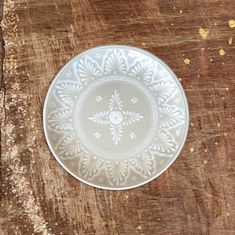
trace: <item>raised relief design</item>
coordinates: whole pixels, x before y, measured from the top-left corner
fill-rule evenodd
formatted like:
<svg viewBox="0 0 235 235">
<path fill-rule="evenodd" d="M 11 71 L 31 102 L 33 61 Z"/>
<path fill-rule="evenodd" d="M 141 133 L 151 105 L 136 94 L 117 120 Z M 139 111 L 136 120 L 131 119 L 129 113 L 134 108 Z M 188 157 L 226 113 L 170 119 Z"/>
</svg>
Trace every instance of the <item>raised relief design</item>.
<svg viewBox="0 0 235 235">
<path fill-rule="evenodd" d="M 148 55 L 134 49 L 124 49 L 118 48 L 105 49 L 97 50 L 97 52 L 84 54 L 73 62 L 66 68 L 63 76 L 59 76 L 56 81 L 53 90 L 49 95 L 49 107 L 46 113 L 46 133 L 48 129 L 58 136 L 53 142 L 55 151 L 59 158 L 65 160 L 78 159 L 77 172 L 74 173 L 85 181 L 94 184 L 98 182 L 102 185 L 105 181 L 105 187 L 112 188 L 125 187 L 141 182 L 151 178 L 159 172 L 159 159 L 166 159 L 164 162 L 175 155 L 182 144 L 181 140 L 186 126 L 186 109 L 183 103 L 184 101 L 181 91 L 168 69 L 159 62 Z M 119 159 L 107 159 L 99 157 L 88 151 L 86 147 L 75 133 L 73 114 L 78 100 L 83 90 L 90 86 L 95 80 L 112 75 L 120 75 L 126 77 L 140 83 L 151 95 L 156 102 L 158 112 L 158 129 L 148 145 L 144 151 L 137 153 L 134 157 Z M 93 113 L 88 120 L 97 125 L 97 129 L 92 130 L 91 135 L 98 144 L 108 137 L 102 132 L 102 128 L 107 128 L 109 134 L 113 144 L 113 148 L 116 148 L 123 144 L 125 136 L 129 143 L 133 144 L 140 139 L 144 137 L 135 128 L 145 122 L 147 114 L 136 109 L 141 103 L 141 97 L 130 93 L 127 106 L 121 92 L 118 88 L 114 88 L 110 98 L 106 101 L 106 96 L 102 93 L 97 93 L 94 97 L 97 106 L 102 105 L 99 111 Z M 108 106 L 104 108 L 107 101 Z"/>
<path fill-rule="evenodd" d="M 73 106 L 75 104 L 75 100 L 77 99 L 79 92 L 81 88 L 81 86 L 77 83 L 67 81 L 65 82 L 61 82 L 56 85 L 56 89 L 59 99 L 69 106 Z"/>
<path fill-rule="evenodd" d="M 96 96 L 96 100 L 99 104 L 103 99 L 104 98 L 100 95 L 97 95 L 99 96 Z"/>
<path fill-rule="evenodd" d="M 63 131 L 72 131 L 73 129 L 72 125 L 72 121 L 71 117 L 72 111 L 71 109 L 62 109 L 51 113 L 49 116 L 48 121 L 49 126 L 54 130 Z"/>
<path fill-rule="evenodd" d="M 152 154 L 150 152 L 146 152 L 142 154 L 140 154 L 136 157 L 130 160 L 130 163 L 133 168 L 138 172 L 140 172 L 144 175 L 147 176 L 151 175 L 154 171 L 154 166 Z"/>
<path fill-rule="evenodd" d="M 132 95 L 131 101 L 130 99 L 131 103 L 135 104 L 139 101 L 137 97 L 133 96 Z"/>
<path fill-rule="evenodd" d="M 161 105 L 167 101 L 167 99 L 171 98 L 171 97 L 176 89 L 176 88 L 175 84 L 169 81 L 165 81 L 161 80 L 159 81 L 157 80 L 151 83 L 150 82 L 149 88 L 153 93 L 156 96 L 158 104 Z"/>
<path fill-rule="evenodd" d="M 120 94 L 115 89 L 109 101 L 109 106 L 107 111 L 99 111 L 90 117 L 88 118 L 92 121 L 98 124 L 104 125 L 108 125 L 109 127 L 110 133 L 112 137 L 113 142 L 116 146 L 120 142 L 123 134 L 123 130 L 124 126 L 128 126 L 140 121 L 140 120 L 144 118 L 142 115 L 133 111 L 125 110 L 123 108 L 123 104 L 120 98 Z"/>
<path fill-rule="evenodd" d="M 109 177 L 111 181 L 111 185 L 112 184 L 116 186 L 121 185 L 125 180 L 128 174 L 129 164 L 127 160 L 122 160 L 124 161 L 120 161 L 108 162 L 106 164 L 107 168 Z"/>
<path fill-rule="evenodd" d="M 94 177 L 99 172 L 102 167 L 104 163 L 104 161 L 93 156 L 94 157 L 92 157 L 85 155 L 82 158 L 80 170 L 82 176 L 88 178 Z"/>
<path fill-rule="evenodd" d="M 152 150 L 159 153 L 170 154 L 172 154 L 175 149 L 176 151 L 176 144 L 173 140 L 172 136 L 170 135 L 165 131 L 161 129 L 160 129 L 158 134 L 156 138 L 151 149 Z"/>
<path fill-rule="evenodd" d="M 161 122 L 161 128 L 167 128 L 175 125 L 180 123 L 184 120 L 184 116 L 181 111 L 174 106 L 162 105 L 164 106 L 160 106 L 159 109 L 160 117 L 162 121 Z"/>
<path fill-rule="evenodd" d="M 154 65 L 151 60 L 146 60 L 136 63 L 136 65 L 131 68 L 129 74 L 135 77 L 139 80 L 142 79 L 147 82 L 150 82 L 152 78 L 154 70 Z"/>
<path fill-rule="evenodd" d="M 131 132 L 130 137 L 130 139 L 135 139 L 136 137 L 136 136 L 135 132 Z"/>
<path fill-rule="evenodd" d="M 121 73 L 119 74 L 126 73 L 127 69 L 126 60 L 125 56 L 123 56 L 123 53 L 119 50 L 115 49 L 111 51 L 105 59 L 104 62 L 104 66 L 103 70 L 105 73 L 106 74 L 114 74 Z"/>
<path fill-rule="evenodd" d="M 98 76 L 102 75 L 102 73 L 99 67 L 98 66 L 92 59 L 88 58 L 85 57 L 78 62 L 74 62 L 73 66 L 74 72 L 75 70 L 76 77 L 78 81 L 81 85 L 86 85 L 93 80 Z"/>
<path fill-rule="evenodd" d="M 81 152 L 82 154 L 82 148 L 78 139 L 72 134 L 67 134 L 69 135 L 65 135 L 60 144 L 57 148 L 59 152 L 62 159 L 72 159 L 80 156 L 79 155 Z"/>
<path fill-rule="evenodd" d="M 94 134 L 95 138 L 99 139 L 101 136 L 100 132 L 95 132 Z"/>
</svg>

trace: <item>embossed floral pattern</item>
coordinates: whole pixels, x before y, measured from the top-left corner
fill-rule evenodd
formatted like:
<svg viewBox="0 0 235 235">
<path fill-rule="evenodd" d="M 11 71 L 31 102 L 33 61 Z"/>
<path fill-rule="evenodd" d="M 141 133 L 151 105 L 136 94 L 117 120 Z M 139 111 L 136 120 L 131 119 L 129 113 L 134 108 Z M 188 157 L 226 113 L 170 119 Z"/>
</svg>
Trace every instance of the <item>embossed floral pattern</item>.
<svg viewBox="0 0 235 235">
<path fill-rule="evenodd" d="M 136 112 L 127 110 L 123 110 L 123 106 L 122 102 L 120 98 L 120 94 L 115 90 L 112 95 L 109 102 L 109 110 L 107 111 L 100 111 L 89 117 L 90 120 L 98 124 L 104 125 L 108 125 L 111 133 L 112 139 L 115 145 L 119 145 L 118 144 L 121 140 L 122 135 L 124 126 L 128 126 L 133 124 L 143 119 L 143 116 Z"/>
<path fill-rule="evenodd" d="M 46 132 L 49 141 L 57 156 L 65 162 L 72 159 L 78 159 L 77 172 L 72 172 L 84 181 L 92 184 L 109 188 L 129 187 L 144 182 L 158 174 L 161 169 L 158 165 L 158 157 L 169 159 L 169 164 L 183 143 L 182 139 L 187 127 L 186 117 L 187 109 L 183 103 L 184 99 L 181 93 L 176 93 L 181 89 L 176 82 L 174 77 L 162 63 L 154 59 L 147 54 L 132 48 L 117 46 L 118 47 L 105 48 L 85 54 L 78 58 L 67 66 L 64 73 L 56 78 L 54 89 L 48 96 L 48 101 L 57 105 L 49 105 L 45 112 Z M 96 80 L 109 75 L 121 75 L 137 81 L 147 88 L 156 101 L 158 113 L 158 129 L 147 148 L 142 152 L 135 155 L 129 158 L 117 159 L 107 159 L 97 156 L 89 151 L 76 134 L 74 127 L 73 113 L 78 99 L 85 88 L 89 86 Z M 101 109 L 93 114 L 88 118 L 91 122 L 109 129 L 108 130 L 114 146 L 119 146 L 122 142 L 123 135 L 126 134 L 131 142 L 135 142 L 138 137 L 134 129 L 127 133 L 125 129 L 130 126 L 134 128 L 136 124 L 145 121 L 145 114 L 135 110 L 135 106 L 139 105 L 140 99 L 134 95 L 130 94 L 129 102 L 130 102 L 132 109 L 126 108 L 125 103 L 121 100 L 122 94 L 118 89 L 114 89 L 110 98 L 106 109 Z M 106 101 L 102 95 L 96 95 L 94 101 L 98 106 Z M 92 132 L 92 135 L 98 142 L 103 136 L 99 130 Z M 50 139 L 49 133 L 53 132 L 52 136 L 56 134 L 59 138 Z"/>
</svg>

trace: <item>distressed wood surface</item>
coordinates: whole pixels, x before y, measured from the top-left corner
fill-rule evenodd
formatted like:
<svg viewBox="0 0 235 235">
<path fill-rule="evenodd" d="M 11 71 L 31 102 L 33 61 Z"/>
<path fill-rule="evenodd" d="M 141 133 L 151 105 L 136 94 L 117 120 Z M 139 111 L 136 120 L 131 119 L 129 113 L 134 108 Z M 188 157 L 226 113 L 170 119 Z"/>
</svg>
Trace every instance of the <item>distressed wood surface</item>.
<svg viewBox="0 0 235 235">
<path fill-rule="evenodd" d="M 160 235 L 171 234 L 187 235 L 192 234 L 230 235 L 235 234 L 235 123 L 235 26 L 235 0 L 190 0 L 174 1 L 153 0 L 6 0 L 0 3 L 1 28 L 0 57 L 0 75 L 2 75 L 0 100 L 1 108 L 1 179 L 0 235 L 26 234 L 53 234 L 57 235 L 98 234 L 104 235 L 119 234 L 156 234 Z M 44 138 L 42 123 L 42 112 L 44 99 L 48 88 L 57 72 L 69 59 L 88 48 L 106 44 L 128 44 L 146 49 L 163 59 L 178 76 L 186 92 L 190 109 L 190 127 L 186 144 L 177 161 L 163 174 L 153 181 L 141 187 L 131 190 L 117 192 L 96 189 L 79 182 L 60 167 L 50 152 Z M 3 41 L 5 50 L 4 56 Z"/>
</svg>

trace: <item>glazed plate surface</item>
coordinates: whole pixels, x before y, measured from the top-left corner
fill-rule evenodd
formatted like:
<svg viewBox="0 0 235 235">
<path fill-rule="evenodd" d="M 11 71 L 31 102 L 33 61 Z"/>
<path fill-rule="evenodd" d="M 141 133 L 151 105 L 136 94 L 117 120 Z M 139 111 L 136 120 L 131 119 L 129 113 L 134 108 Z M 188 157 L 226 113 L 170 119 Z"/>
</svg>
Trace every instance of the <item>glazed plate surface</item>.
<svg viewBox="0 0 235 235">
<path fill-rule="evenodd" d="M 166 64 L 149 52 L 134 47 L 113 45 L 94 48 L 81 53 L 66 64 L 57 75 L 51 85 L 47 94 L 44 106 L 43 120 L 45 135 L 50 149 L 57 160 L 69 173 L 83 182 L 96 187 L 116 190 L 133 188 L 151 181 L 166 170 L 178 156 L 184 144 L 187 135 L 189 118 L 187 101 L 183 90 L 175 75 Z"/>
</svg>

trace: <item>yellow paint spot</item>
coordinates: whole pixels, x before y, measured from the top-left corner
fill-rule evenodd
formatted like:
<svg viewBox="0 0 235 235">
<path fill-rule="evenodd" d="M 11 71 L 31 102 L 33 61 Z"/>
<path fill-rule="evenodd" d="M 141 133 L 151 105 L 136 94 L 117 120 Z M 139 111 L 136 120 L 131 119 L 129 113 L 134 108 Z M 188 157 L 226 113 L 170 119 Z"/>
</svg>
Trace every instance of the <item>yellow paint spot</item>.
<svg viewBox="0 0 235 235">
<path fill-rule="evenodd" d="M 171 27 L 172 26 L 175 24 L 171 23 Z"/>
<path fill-rule="evenodd" d="M 219 53 L 221 56 L 225 55 L 225 52 L 222 48 L 221 50 L 220 48 Z"/>
<path fill-rule="evenodd" d="M 231 46 L 232 43 L 232 39 L 233 40 L 231 36 L 228 41 L 228 42 Z"/>
<path fill-rule="evenodd" d="M 227 91 L 229 91 L 229 88 L 227 87 L 224 89 Z"/>
<path fill-rule="evenodd" d="M 147 44 L 143 42 L 142 45 L 145 46 Z"/>
<path fill-rule="evenodd" d="M 190 64 L 190 59 L 186 58 L 185 60 L 184 58 L 184 63 L 186 64 Z"/>
<path fill-rule="evenodd" d="M 229 27 L 234 28 L 235 26 L 235 20 L 231 19 L 232 20 L 229 20 L 228 24 L 229 22 Z"/>
<path fill-rule="evenodd" d="M 194 125 L 195 124 L 191 122 L 190 124 L 193 128 Z"/>
<path fill-rule="evenodd" d="M 214 59 L 210 59 L 210 62 L 214 61 L 212 60 Z"/>
<path fill-rule="evenodd" d="M 208 152 L 207 148 L 206 150 L 205 148 L 204 152 Z"/>
<path fill-rule="evenodd" d="M 190 148 L 190 152 L 194 152 L 194 148 L 192 148 L 194 147 Z"/>
<path fill-rule="evenodd" d="M 206 48 L 201 48 L 202 51 L 206 50 L 204 49 Z"/>
<path fill-rule="evenodd" d="M 182 78 L 178 78 L 179 81 L 182 81 Z"/>
<path fill-rule="evenodd" d="M 214 25 L 217 26 L 217 22 L 215 22 Z"/>
<path fill-rule="evenodd" d="M 139 230 L 143 229 L 142 228 L 140 224 L 137 228 Z"/>
<path fill-rule="evenodd" d="M 227 133 L 224 133 L 225 138 L 227 135 Z"/>
<path fill-rule="evenodd" d="M 218 142 L 215 142 L 215 145 L 218 145 Z"/>
<path fill-rule="evenodd" d="M 204 160 L 204 164 L 207 164 L 208 161 L 206 160 Z"/>
<path fill-rule="evenodd" d="M 180 8 L 180 14 L 184 13 L 183 12 Z"/>
<path fill-rule="evenodd" d="M 217 126 L 220 127 L 221 126 L 220 123 L 217 123 Z"/>
<path fill-rule="evenodd" d="M 202 38 L 205 39 L 207 38 L 209 34 L 209 30 L 208 29 L 204 29 L 200 27 L 199 29 L 199 33 Z"/>
</svg>

